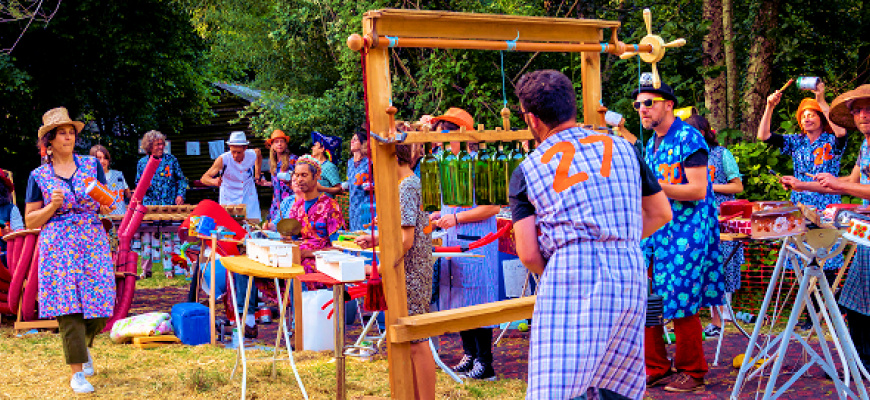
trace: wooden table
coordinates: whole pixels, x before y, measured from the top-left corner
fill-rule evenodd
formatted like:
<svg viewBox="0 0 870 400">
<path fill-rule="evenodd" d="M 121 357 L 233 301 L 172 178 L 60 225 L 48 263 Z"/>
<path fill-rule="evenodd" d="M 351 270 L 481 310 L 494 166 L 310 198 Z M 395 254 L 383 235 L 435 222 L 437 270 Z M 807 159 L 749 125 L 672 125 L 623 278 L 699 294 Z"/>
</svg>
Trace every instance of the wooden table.
<svg viewBox="0 0 870 400">
<path fill-rule="evenodd" d="M 272 360 L 272 378 L 276 378 L 276 367 L 275 362 L 279 360 L 280 340 L 283 333 L 288 354 L 287 360 L 291 362 L 297 382 L 303 395 L 307 400 L 307 394 L 294 363 L 290 344 L 289 329 L 286 323 L 286 302 L 289 298 L 289 293 L 291 282 L 294 287 L 293 293 L 295 305 L 294 309 L 296 350 L 303 350 L 301 284 L 297 276 L 304 274 L 304 268 L 299 265 L 289 268 L 272 267 L 253 260 L 245 256 L 221 257 L 221 263 L 229 272 L 241 274 L 254 278 L 265 278 L 274 279 L 280 314 L 279 324 L 274 351 L 271 358 L 267 357 L 261 360 Z M 237 305 L 235 309 L 237 334 L 233 337 L 237 341 L 238 351 L 236 360 L 231 377 L 232 379 L 241 359 L 243 375 L 242 382 L 241 400 L 246 398 L 247 361 L 245 354 L 243 327 L 247 316 L 250 294 L 254 280 L 249 278 L 242 315 L 240 315 Z M 238 303 L 232 274 L 228 274 L 227 285 L 230 291 L 234 305 Z M 285 286 L 284 295 L 282 296 L 279 284 L 279 279 L 285 280 Z"/>
</svg>

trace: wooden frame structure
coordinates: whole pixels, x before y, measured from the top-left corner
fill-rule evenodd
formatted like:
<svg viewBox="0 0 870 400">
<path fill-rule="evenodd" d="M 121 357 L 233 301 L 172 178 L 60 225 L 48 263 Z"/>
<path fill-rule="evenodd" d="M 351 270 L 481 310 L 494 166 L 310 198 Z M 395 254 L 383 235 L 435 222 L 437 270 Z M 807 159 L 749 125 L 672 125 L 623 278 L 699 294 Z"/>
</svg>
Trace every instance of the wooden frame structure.
<svg viewBox="0 0 870 400">
<path fill-rule="evenodd" d="M 584 124 L 598 126 L 604 121 L 599 109 L 601 97 L 600 52 L 623 55 L 628 49 L 645 55 L 665 52 L 654 44 L 627 45 L 617 40 L 617 33 L 620 23 L 612 21 L 569 19 L 447 12 L 386 9 L 366 12 L 363 19 L 363 35 L 351 35 L 347 44 L 354 52 L 366 48 L 368 111 L 372 131 L 386 138 L 395 136 L 389 66 L 389 47 L 460 48 L 467 49 L 529 51 L 583 52 L 581 67 Z M 533 296 L 413 316 L 407 315 L 407 294 L 400 246 L 381 246 L 380 262 L 388 311 L 386 317 L 391 396 L 400 399 L 414 398 L 410 351 L 410 340 L 531 317 L 535 300 Z M 381 243 L 402 243 L 401 237 L 397 169 L 394 144 L 374 141 L 372 153 Z M 480 125 L 477 130 L 434 134 L 430 132 L 409 132 L 404 143 L 459 141 L 489 141 L 534 139 L 530 131 L 485 130 Z M 610 43 L 602 43 L 605 28 L 612 30 Z M 502 116 L 508 129 L 507 116 L 504 109 Z"/>
</svg>

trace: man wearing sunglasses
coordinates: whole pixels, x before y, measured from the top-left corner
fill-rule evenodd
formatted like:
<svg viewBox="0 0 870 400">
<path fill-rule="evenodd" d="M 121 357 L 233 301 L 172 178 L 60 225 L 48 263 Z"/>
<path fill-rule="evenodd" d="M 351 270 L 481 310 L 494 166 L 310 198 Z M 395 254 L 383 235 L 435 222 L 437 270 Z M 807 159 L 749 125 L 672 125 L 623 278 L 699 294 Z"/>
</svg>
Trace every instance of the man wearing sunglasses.
<svg viewBox="0 0 870 400">
<path fill-rule="evenodd" d="M 870 192 L 870 85 L 863 85 L 839 96 L 832 103 L 829 114 L 830 122 L 843 129 L 857 129 L 865 138 L 855 165 L 850 175 L 839 178 L 829 173 L 818 173 L 814 179 L 827 191 L 839 194 L 846 194 L 864 199 L 864 205 L 870 204 Z M 870 369 L 870 292 L 870 246 L 859 246 L 840 294 L 839 303 L 844 308 L 850 334 L 861 361 L 867 369 Z M 815 192 L 819 189 L 809 189 Z"/>
<path fill-rule="evenodd" d="M 705 389 L 704 377 L 708 371 L 703 349 L 702 328 L 698 314 L 699 308 L 722 305 L 725 288 L 719 249 L 719 231 L 711 184 L 707 172 L 708 147 L 701 133 L 673 114 L 677 100 L 672 89 L 663 82 L 659 88 L 654 88 L 649 79 L 631 93 L 643 127 L 655 131 L 646 146 L 645 161 L 656 176 L 672 208 L 673 220 L 641 243 L 645 257 L 652 265 L 652 293 L 660 295 L 664 298 L 664 318 L 672 320 L 677 338 L 676 354 L 672 362 L 668 357 L 663 337 L 663 326 L 646 327 L 645 350 L 647 382 L 649 387 L 666 384 L 665 390 L 677 392 L 693 392 Z"/>
</svg>

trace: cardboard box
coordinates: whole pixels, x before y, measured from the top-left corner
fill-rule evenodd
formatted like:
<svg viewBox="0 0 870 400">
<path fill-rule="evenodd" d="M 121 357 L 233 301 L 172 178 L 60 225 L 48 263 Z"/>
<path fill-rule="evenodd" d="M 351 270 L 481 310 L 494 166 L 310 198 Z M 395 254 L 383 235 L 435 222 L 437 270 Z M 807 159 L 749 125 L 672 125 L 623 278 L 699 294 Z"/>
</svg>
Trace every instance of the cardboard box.
<svg viewBox="0 0 870 400">
<path fill-rule="evenodd" d="M 339 251 L 329 250 L 323 251 L 315 252 L 316 269 L 320 272 L 325 274 L 341 282 L 356 282 L 365 280 L 365 258 L 350 255 Z"/>
</svg>

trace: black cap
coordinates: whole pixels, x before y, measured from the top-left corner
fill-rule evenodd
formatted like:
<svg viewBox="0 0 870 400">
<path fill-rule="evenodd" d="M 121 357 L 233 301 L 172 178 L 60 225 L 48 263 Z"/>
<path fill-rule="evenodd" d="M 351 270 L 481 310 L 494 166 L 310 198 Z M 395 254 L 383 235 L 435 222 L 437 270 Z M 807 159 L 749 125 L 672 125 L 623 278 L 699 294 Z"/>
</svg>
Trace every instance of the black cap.
<svg viewBox="0 0 870 400">
<path fill-rule="evenodd" d="M 661 83 L 661 86 L 657 89 L 650 85 L 642 85 L 632 91 L 631 98 L 636 99 L 639 93 L 653 93 L 658 94 L 665 99 L 673 101 L 675 106 L 677 105 L 677 100 L 671 87 L 667 84 Z"/>
<path fill-rule="evenodd" d="M 647 72 L 642 74 L 639 80 L 640 86 L 631 92 L 631 99 L 636 99 L 639 93 L 653 93 L 658 94 L 664 98 L 673 101 L 676 107 L 677 99 L 671 87 L 665 83 L 661 83 L 660 87 L 657 90 L 652 84 L 653 75 Z"/>
</svg>

